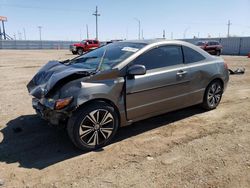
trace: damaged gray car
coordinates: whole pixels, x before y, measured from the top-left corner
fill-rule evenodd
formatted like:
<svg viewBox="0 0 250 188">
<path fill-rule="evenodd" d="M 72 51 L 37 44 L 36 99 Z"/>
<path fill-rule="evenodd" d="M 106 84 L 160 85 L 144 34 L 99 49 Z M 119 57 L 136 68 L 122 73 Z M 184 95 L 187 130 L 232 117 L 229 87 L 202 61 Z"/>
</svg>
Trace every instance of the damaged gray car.
<svg viewBox="0 0 250 188">
<path fill-rule="evenodd" d="M 30 94 L 34 97 L 32 100 L 33 107 L 40 116 L 53 124 L 61 126 L 66 125 L 69 136 L 73 143 L 79 148 L 83 150 L 91 150 L 99 148 L 109 143 L 115 135 L 119 127 L 127 125 L 137 121 L 193 105 L 200 104 L 206 109 L 211 110 L 216 108 L 220 102 L 223 92 L 227 85 L 229 78 L 227 66 L 221 58 L 211 56 L 206 52 L 192 44 L 181 41 L 151 40 L 144 40 L 142 41 L 126 41 L 114 43 L 107 45 L 70 60 L 62 61 L 51 61 L 42 67 L 28 84 L 27 87 Z"/>
</svg>

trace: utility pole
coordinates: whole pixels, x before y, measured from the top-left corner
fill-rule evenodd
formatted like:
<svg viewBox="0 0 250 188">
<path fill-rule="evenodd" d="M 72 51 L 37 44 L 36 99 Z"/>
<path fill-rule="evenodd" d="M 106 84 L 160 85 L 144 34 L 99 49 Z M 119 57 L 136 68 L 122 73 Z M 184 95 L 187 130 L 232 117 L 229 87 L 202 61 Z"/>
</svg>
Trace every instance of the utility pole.
<svg viewBox="0 0 250 188">
<path fill-rule="evenodd" d="M 126 40 L 128 40 L 128 27 L 126 27 Z"/>
<path fill-rule="evenodd" d="M 26 40 L 26 32 L 24 27 L 23 30 L 24 40 Z"/>
<path fill-rule="evenodd" d="M 22 40 L 22 34 L 19 30 L 18 32 L 18 39 L 21 40 Z"/>
<path fill-rule="evenodd" d="M 163 30 L 163 38 L 165 39 L 166 38 L 165 35 L 165 30 Z"/>
<path fill-rule="evenodd" d="M 87 39 L 89 39 L 88 24 L 86 24 L 86 29 Z"/>
<path fill-rule="evenodd" d="M 1 27 L 0 25 L 0 40 L 2 40 L 2 36 Z"/>
<path fill-rule="evenodd" d="M 184 40 L 186 38 L 186 34 L 189 28 L 188 26 L 184 31 L 183 36 Z"/>
<path fill-rule="evenodd" d="M 230 27 L 232 24 L 230 20 L 228 20 L 228 25 L 227 23 L 228 29 L 227 37 L 229 38 L 230 36 Z"/>
<path fill-rule="evenodd" d="M 6 36 L 5 29 L 4 20 L 2 20 L 2 24 L 3 32 L 4 40 L 6 40 Z"/>
<path fill-rule="evenodd" d="M 139 19 L 135 18 L 134 18 L 138 23 L 138 38 L 140 41 L 141 38 L 141 34 L 140 36 L 141 30 L 141 21 Z"/>
<path fill-rule="evenodd" d="M 142 37 L 140 38 L 144 39 L 144 35 L 143 30 L 142 28 L 141 35 Z"/>
<path fill-rule="evenodd" d="M 38 26 L 39 31 L 39 35 L 40 41 L 42 40 L 41 35 L 42 30 L 41 32 L 42 29 L 42 26 Z"/>
<path fill-rule="evenodd" d="M 93 14 L 96 18 L 96 40 L 98 40 L 98 16 L 100 16 L 100 14 L 98 14 L 98 8 L 96 5 L 96 10 L 94 14 Z"/>
</svg>

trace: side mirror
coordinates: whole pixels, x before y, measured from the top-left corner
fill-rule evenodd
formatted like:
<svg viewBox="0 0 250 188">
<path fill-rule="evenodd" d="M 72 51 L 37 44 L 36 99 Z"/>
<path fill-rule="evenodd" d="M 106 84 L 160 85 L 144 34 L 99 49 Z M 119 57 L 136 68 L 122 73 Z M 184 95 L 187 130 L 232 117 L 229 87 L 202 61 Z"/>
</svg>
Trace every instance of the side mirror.
<svg viewBox="0 0 250 188">
<path fill-rule="evenodd" d="M 128 68 L 127 74 L 132 76 L 137 75 L 142 75 L 146 74 L 146 69 L 144 65 L 140 65 L 136 64 L 137 65 L 133 65 Z"/>
</svg>

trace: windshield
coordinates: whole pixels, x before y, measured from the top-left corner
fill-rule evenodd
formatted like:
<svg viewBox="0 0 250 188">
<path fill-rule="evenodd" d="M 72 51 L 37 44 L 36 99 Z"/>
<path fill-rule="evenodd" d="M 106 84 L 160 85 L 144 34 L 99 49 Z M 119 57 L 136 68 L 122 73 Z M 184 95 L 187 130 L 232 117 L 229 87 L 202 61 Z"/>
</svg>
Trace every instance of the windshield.
<svg viewBox="0 0 250 188">
<path fill-rule="evenodd" d="M 84 44 L 86 43 L 86 40 L 82 40 L 81 43 Z"/>
<path fill-rule="evenodd" d="M 111 69 L 118 64 L 145 46 L 146 44 L 141 43 L 121 42 L 118 42 L 110 44 L 99 48 L 95 50 L 85 54 L 70 61 L 68 63 L 73 64 L 79 68 L 91 69 L 100 70 L 107 70 Z"/>
</svg>

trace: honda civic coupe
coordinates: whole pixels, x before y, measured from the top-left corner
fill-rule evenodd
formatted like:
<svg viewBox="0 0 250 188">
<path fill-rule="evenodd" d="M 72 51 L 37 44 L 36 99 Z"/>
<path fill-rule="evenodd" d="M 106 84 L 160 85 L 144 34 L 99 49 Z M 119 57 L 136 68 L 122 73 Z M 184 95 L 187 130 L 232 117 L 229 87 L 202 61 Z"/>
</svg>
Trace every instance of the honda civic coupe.
<svg viewBox="0 0 250 188">
<path fill-rule="evenodd" d="M 219 104 L 229 79 L 227 66 L 221 58 L 212 56 L 198 47 L 189 43 L 181 41 L 153 40 L 143 40 L 141 41 L 126 41 L 109 44 L 70 60 L 61 61 L 51 61 L 44 65 L 27 85 L 29 93 L 33 96 L 32 103 L 33 107 L 40 116 L 55 125 L 65 126 L 71 141 L 79 148 L 83 150 L 93 150 L 104 146 L 111 142 L 115 135 L 119 127 L 125 126 L 137 121 L 186 107 L 199 104 L 204 108 L 208 110 L 215 109 Z"/>
</svg>

